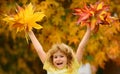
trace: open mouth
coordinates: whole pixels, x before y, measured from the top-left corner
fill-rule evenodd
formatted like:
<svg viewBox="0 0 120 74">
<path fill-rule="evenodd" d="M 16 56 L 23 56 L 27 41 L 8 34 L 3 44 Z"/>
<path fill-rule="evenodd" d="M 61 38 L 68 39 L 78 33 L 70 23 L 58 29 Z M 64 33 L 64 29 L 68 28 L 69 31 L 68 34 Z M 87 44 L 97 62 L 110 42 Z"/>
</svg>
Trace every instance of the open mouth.
<svg viewBox="0 0 120 74">
<path fill-rule="evenodd" d="M 57 63 L 57 65 L 62 65 L 64 63 L 60 62 L 62 63 Z"/>
</svg>

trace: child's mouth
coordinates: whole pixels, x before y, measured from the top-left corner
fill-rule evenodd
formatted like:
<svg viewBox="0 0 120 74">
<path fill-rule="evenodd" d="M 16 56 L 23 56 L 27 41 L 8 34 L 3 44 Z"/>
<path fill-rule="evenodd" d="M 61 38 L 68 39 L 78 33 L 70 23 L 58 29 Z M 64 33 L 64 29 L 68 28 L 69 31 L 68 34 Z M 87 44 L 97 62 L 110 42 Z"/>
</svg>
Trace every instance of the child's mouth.
<svg viewBox="0 0 120 74">
<path fill-rule="evenodd" d="M 60 62 L 62 63 L 57 63 L 57 65 L 62 65 L 64 63 Z"/>
</svg>

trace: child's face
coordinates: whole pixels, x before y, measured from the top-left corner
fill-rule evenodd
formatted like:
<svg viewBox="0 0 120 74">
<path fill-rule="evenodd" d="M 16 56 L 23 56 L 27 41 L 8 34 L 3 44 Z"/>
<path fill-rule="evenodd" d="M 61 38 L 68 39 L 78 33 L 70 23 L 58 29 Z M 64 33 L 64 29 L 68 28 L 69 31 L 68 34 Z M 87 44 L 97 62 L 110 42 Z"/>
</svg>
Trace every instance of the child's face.
<svg viewBox="0 0 120 74">
<path fill-rule="evenodd" d="M 67 56 L 63 53 L 61 51 L 57 51 L 57 52 L 53 54 L 53 63 L 56 68 L 60 69 L 64 68 L 67 64 Z"/>
</svg>

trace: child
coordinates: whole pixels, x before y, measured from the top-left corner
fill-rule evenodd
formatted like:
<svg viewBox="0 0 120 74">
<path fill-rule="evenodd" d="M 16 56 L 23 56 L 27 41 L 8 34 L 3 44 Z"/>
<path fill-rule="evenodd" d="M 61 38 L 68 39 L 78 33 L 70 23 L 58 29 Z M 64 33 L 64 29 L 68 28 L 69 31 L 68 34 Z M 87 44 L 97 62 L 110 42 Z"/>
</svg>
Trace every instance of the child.
<svg viewBox="0 0 120 74">
<path fill-rule="evenodd" d="M 39 56 L 44 66 L 43 68 L 47 71 L 47 74 L 79 74 L 78 70 L 80 66 L 82 57 L 83 55 L 84 48 L 90 36 L 91 30 L 90 26 L 87 26 L 87 30 L 83 38 L 78 47 L 76 54 L 73 51 L 70 47 L 63 43 L 59 43 L 52 46 L 52 48 L 46 53 L 48 54 L 46 54 L 41 45 L 37 39 L 32 31 L 31 30 L 28 34 L 35 48 L 35 49 Z"/>
</svg>

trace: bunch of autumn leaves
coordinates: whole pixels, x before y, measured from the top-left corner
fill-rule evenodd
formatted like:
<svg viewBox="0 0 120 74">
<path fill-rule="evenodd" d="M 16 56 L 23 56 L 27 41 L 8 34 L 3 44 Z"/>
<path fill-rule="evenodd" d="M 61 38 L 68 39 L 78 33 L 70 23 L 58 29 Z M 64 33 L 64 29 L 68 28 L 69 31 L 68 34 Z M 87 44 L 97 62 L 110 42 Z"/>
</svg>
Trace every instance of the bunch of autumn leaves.
<svg viewBox="0 0 120 74">
<path fill-rule="evenodd" d="M 32 28 L 39 29 L 41 29 L 43 27 L 35 22 L 37 22 L 42 20 L 45 15 L 43 12 L 35 12 L 34 8 L 33 10 L 33 5 L 31 3 L 29 4 L 23 8 L 24 7 L 20 7 L 18 4 L 17 7 L 16 14 L 8 15 L 6 15 L 6 16 L 3 20 L 7 22 L 9 24 L 10 28 L 15 28 L 17 32 L 19 32 L 23 31 L 27 32 L 32 30 Z"/>
<path fill-rule="evenodd" d="M 77 22 L 77 24 L 86 25 L 90 25 L 91 27 L 94 31 L 98 31 L 100 23 L 101 24 L 110 25 L 110 23 L 111 23 L 116 19 L 112 17 L 111 18 L 109 11 L 108 13 L 109 9 L 109 6 L 106 5 L 102 2 L 98 2 L 93 5 L 91 3 L 90 6 L 86 6 L 85 4 L 84 8 L 77 8 L 75 9 L 75 13 L 73 13 L 73 14 L 78 16 L 79 18 Z M 5 20 L 9 25 L 11 28 L 15 28 L 17 32 L 21 31 L 25 31 L 25 33 L 32 30 L 32 28 L 39 29 L 40 29 L 43 27 L 35 22 L 40 21 L 41 21 L 45 15 L 43 12 L 35 12 L 35 9 L 34 11 L 33 7 L 31 3 L 29 4 L 23 8 L 24 7 L 17 6 L 16 14 L 12 15 L 8 15 L 4 18 L 4 22 Z"/>
<path fill-rule="evenodd" d="M 73 14 L 78 16 L 79 18 L 77 22 L 78 25 L 80 23 L 82 25 L 90 25 L 91 29 L 95 32 L 97 32 L 99 30 L 99 26 L 102 25 L 110 25 L 114 22 L 117 21 L 117 18 L 113 17 L 111 17 L 111 15 L 109 11 L 109 6 L 104 4 L 104 2 L 97 2 L 93 5 L 91 4 L 88 6 L 85 5 L 83 8 L 77 8 L 75 9 L 75 13 L 73 13 Z"/>
</svg>

